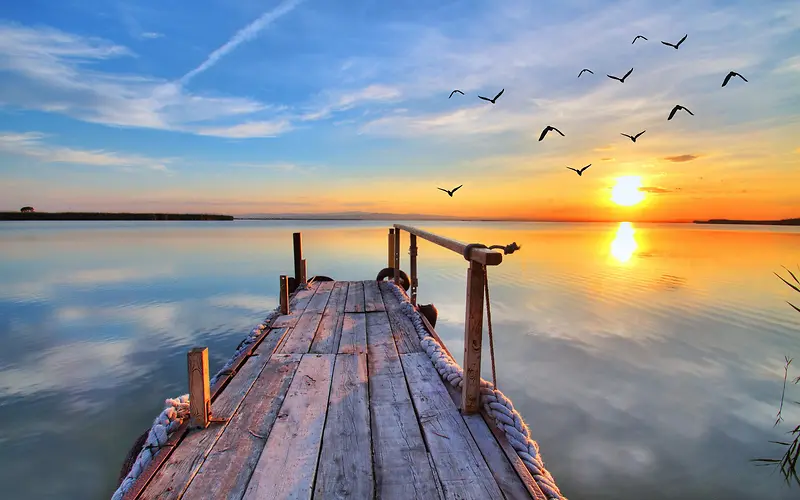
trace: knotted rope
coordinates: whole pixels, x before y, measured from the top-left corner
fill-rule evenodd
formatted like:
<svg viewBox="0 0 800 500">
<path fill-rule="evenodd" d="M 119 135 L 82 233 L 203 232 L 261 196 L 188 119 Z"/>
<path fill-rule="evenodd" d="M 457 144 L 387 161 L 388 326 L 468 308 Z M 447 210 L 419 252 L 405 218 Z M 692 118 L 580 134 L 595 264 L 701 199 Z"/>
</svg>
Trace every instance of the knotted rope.
<svg viewBox="0 0 800 500">
<path fill-rule="evenodd" d="M 494 421 L 497 428 L 503 431 L 508 441 L 515 450 L 548 500 L 565 500 L 549 471 L 545 467 L 539 452 L 539 446 L 531 437 L 530 429 L 515 409 L 512 402 L 491 382 L 481 379 L 480 386 L 481 402 L 485 411 Z M 390 288 L 394 292 L 401 304 L 401 309 L 411 320 L 420 339 L 421 346 L 429 357 L 442 378 L 456 388 L 462 388 L 464 371 L 427 330 L 419 314 L 403 291 L 392 282 Z"/>
<path fill-rule="evenodd" d="M 145 443 L 128 473 L 112 496 L 112 500 L 121 500 L 126 493 L 160 450 L 166 445 L 171 434 L 180 427 L 189 416 L 189 395 L 185 394 L 177 398 L 165 400 L 166 407 L 155 420 L 149 432 Z M 279 307 L 275 307 L 260 324 L 253 328 L 246 338 L 241 341 L 233 355 L 210 381 L 210 386 L 214 386 L 221 376 L 232 372 L 232 367 L 236 360 L 244 350 L 259 338 L 270 323 L 279 313 Z M 306 285 L 298 285 L 297 290 L 308 288 Z"/>
<path fill-rule="evenodd" d="M 522 248 L 515 241 L 507 245 L 495 245 L 487 246 L 483 244 L 479 243 L 472 243 L 466 245 L 463 251 L 463 255 L 466 260 L 471 260 L 471 253 L 472 249 L 476 248 L 491 249 L 502 249 L 505 256 L 513 253 Z"/>
</svg>

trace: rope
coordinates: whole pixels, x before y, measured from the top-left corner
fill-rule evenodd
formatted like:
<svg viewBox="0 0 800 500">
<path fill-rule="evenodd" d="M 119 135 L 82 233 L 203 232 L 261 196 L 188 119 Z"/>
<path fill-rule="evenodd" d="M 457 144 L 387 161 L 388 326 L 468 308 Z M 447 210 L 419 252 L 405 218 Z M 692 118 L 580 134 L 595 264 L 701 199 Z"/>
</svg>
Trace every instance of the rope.
<svg viewBox="0 0 800 500">
<path fill-rule="evenodd" d="M 493 419 L 497 428 L 503 431 L 508 441 L 515 450 L 548 500 L 565 500 L 550 472 L 546 469 L 539 453 L 539 446 L 531 437 L 530 429 L 515 409 L 512 402 L 491 382 L 481 379 L 480 386 L 481 402 L 486 413 Z M 402 310 L 411 320 L 420 339 L 421 346 L 429 357 L 442 378 L 456 388 L 462 388 L 464 374 L 463 370 L 426 329 L 420 315 L 400 288 L 392 283 L 391 289 L 400 301 Z"/>
<path fill-rule="evenodd" d="M 489 292 L 487 267 L 483 265 L 484 288 L 486 303 L 487 316 L 488 330 L 492 376 L 492 382 L 495 387 L 497 387 L 497 382 L 495 364 L 495 359 L 492 324 L 491 317 L 491 312 Z"/>
<path fill-rule="evenodd" d="M 495 245 L 487 246 L 483 244 L 479 243 L 473 243 L 465 245 L 463 252 L 464 260 L 470 260 L 471 256 L 471 252 L 473 248 L 494 249 L 502 249 L 504 254 L 509 255 L 522 248 L 515 241 L 507 245 Z"/>
<path fill-rule="evenodd" d="M 185 394 L 177 398 L 165 400 L 166 407 L 155 420 L 150 430 L 146 441 L 128 473 L 112 496 L 112 500 L 121 500 L 152 460 L 167 443 L 170 435 L 181 426 L 189 416 L 189 395 Z M 250 334 L 240 343 L 232 356 L 210 381 L 210 387 L 214 385 L 222 375 L 231 372 L 234 362 L 245 349 L 259 338 L 273 318 L 279 315 L 279 306 L 269 313 L 265 320 L 251 330 Z M 299 285 L 298 289 L 308 288 L 304 285 Z"/>
</svg>

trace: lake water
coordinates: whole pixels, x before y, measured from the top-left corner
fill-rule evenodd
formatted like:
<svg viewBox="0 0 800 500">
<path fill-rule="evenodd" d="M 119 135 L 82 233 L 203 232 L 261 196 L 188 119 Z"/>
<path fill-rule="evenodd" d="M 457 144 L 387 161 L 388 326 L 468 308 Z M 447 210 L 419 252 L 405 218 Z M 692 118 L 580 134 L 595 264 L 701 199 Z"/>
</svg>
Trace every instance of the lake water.
<svg viewBox="0 0 800 500">
<path fill-rule="evenodd" d="M 776 473 L 748 462 L 754 458 L 779 456 L 781 449 L 767 441 L 782 438 L 789 425 L 772 428 L 781 392 L 783 355 L 800 356 L 800 316 L 784 302 L 796 298 L 772 273 L 800 263 L 800 231 L 796 228 L 756 228 L 688 225 L 417 222 L 416 226 L 464 241 L 521 244 L 523 248 L 489 271 L 499 387 L 514 400 L 541 446 L 543 458 L 565 494 L 572 499 L 787 499 L 800 497 L 800 488 L 790 489 Z M 3 498 L 106 499 L 115 488 L 120 465 L 133 441 L 163 408 L 163 399 L 186 393 L 186 351 L 194 346 L 209 346 L 212 374 L 221 366 L 242 339 L 277 303 L 279 274 L 292 274 L 292 231 L 302 231 L 309 272 L 347 280 L 372 279 L 386 264 L 387 222 L 234 222 L 8 222 L 0 224 L 0 490 Z M 451 252 L 421 240 L 419 255 L 420 303 L 434 302 L 440 312 L 437 330 L 453 353 L 462 353 L 467 261 Z M 786 422 L 800 423 L 800 406 L 788 404 Z M 401 253 L 406 270 L 408 241 L 404 232 Z M 491 376 L 486 354 L 483 376 Z"/>
</svg>

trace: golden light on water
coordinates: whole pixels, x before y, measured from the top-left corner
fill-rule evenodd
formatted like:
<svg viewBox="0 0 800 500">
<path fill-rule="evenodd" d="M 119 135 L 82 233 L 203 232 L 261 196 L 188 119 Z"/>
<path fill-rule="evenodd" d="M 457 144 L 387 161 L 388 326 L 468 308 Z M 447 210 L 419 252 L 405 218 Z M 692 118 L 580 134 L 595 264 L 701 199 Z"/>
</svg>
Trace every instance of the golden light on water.
<svg viewBox="0 0 800 500">
<path fill-rule="evenodd" d="M 621 263 L 628 262 L 635 252 L 638 246 L 634 235 L 635 230 L 630 222 L 621 222 L 616 231 L 615 238 L 611 241 L 610 253 L 615 259 Z"/>
<path fill-rule="evenodd" d="M 624 176 L 616 179 L 616 184 L 612 189 L 611 200 L 618 205 L 625 206 L 630 206 L 635 205 L 643 201 L 645 196 L 643 192 L 639 190 L 642 184 L 641 176 Z"/>
</svg>

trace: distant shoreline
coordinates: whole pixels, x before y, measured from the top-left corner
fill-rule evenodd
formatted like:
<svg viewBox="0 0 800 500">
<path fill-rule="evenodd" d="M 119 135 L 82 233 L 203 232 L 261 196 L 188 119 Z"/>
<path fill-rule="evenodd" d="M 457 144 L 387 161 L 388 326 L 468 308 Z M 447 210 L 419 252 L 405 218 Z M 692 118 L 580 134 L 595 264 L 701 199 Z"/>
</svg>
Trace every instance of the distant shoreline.
<svg viewBox="0 0 800 500">
<path fill-rule="evenodd" d="M 696 224 L 713 224 L 736 225 L 766 225 L 789 226 L 800 226 L 800 218 L 792 218 L 794 219 L 770 220 L 743 220 L 721 219 L 697 220 L 693 222 Z"/>
<path fill-rule="evenodd" d="M 94 212 L 0 212 L 0 221 L 26 221 L 31 220 L 54 221 L 231 221 L 235 218 L 230 215 L 208 214 L 181 214 L 159 213 L 116 213 Z"/>
</svg>

